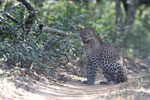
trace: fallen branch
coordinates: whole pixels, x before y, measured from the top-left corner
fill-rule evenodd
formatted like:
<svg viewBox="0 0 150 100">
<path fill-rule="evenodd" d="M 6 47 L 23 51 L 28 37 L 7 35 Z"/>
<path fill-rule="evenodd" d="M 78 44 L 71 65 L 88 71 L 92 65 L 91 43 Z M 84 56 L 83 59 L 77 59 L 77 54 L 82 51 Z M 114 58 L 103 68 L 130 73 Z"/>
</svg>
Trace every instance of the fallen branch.
<svg viewBox="0 0 150 100">
<path fill-rule="evenodd" d="M 68 33 L 61 30 L 56 29 L 48 27 L 43 27 L 42 30 L 44 32 L 48 32 L 46 33 L 53 32 L 57 35 L 62 36 L 63 36 L 63 37 L 68 35 Z"/>
</svg>

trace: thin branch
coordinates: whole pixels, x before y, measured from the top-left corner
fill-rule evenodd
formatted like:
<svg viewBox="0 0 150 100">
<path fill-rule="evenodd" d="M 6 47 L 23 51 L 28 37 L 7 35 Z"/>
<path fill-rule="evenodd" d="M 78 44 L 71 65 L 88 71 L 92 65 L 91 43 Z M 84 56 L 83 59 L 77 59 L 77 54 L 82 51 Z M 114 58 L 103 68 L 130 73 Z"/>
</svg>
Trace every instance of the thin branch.
<svg viewBox="0 0 150 100">
<path fill-rule="evenodd" d="M 9 26 L 1 26 L 0 24 L 0 33 L 4 30 L 8 30 L 9 28 Z"/>
<path fill-rule="evenodd" d="M 12 21 L 16 23 L 21 23 L 19 21 L 9 14 L 5 12 L 4 11 L 4 15 L 8 18 L 12 20 Z"/>
<path fill-rule="evenodd" d="M 16 18 L 12 16 L 8 13 L 0 10 L 0 13 L 5 15 L 5 16 L 11 20 L 16 23 L 20 23 Z"/>
<path fill-rule="evenodd" d="M 56 29 L 48 27 L 43 27 L 42 30 L 44 32 L 48 32 L 46 33 L 52 32 L 57 33 L 55 34 L 63 37 L 68 35 L 68 33 L 61 30 Z"/>
<path fill-rule="evenodd" d="M 66 57 L 66 62 L 64 63 L 60 63 L 65 66 L 66 65 L 69 63 L 69 59 L 67 55 L 68 54 L 63 53 L 65 54 L 60 54 Z"/>
<path fill-rule="evenodd" d="M 69 63 L 69 59 L 66 53 L 59 53 L 55 55 L 51 54 L 53 55 L 49 55 L 55 57 L 60 58 L 60 54 L 61 55 L 66 57 L 66 62 L 64 63 L 60 62 L 60 64 L 65 66 L 66 65 Z"/>
</svg>

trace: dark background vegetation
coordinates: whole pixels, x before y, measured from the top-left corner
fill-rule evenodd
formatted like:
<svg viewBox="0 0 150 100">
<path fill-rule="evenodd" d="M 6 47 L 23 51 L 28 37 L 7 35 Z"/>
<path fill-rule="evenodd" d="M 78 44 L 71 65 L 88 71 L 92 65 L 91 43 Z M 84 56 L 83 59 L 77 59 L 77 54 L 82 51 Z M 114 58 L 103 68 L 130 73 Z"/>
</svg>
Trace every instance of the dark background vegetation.
<svg viewBox="0 0 150 100">
<path fill-rule="evenodd" d="M 37 71 L 43 71 L 50 74 L 56 72 L 58 67 L 66 67 L 68 63 L 77 63 L 79 68 L 83 68 L 85 64 L 85 55 L 83 46 L 80 37 L 79 32 L 79 27 L 94 27 L 95 31 L 104 41 L 113 45 L 119 50 L 121 54 L 125 57 L 136 59 L 141 59 L 150 57 L 150 9 L 149 4 L 142 4 L 138 1 L 138 6 L 134 4 L 135 0 L 129 0 L 133 2 L 133 6 L 135 11 L 136 11 L 135 15 L 129 15 L 130 11 L 125 11 L 122 1 L 114 0 L 30 0 L 30 2 L 33 7 L 26 7 L 23 3 L 24 0 L 1 0 L 0 3 L 0 57 L 0 61 L 6 64 L 8 69 L 19 69 L 24 68 L 30 71 L 36 70 Z M 48 31 L 44 31 L 45 26 L 46 27 L 51 29 Z M 119 6 L 115 5 L 119 2 Z M 131 23 L 127 23 L 129 19 Z M 67 67 L 68 69 L 71 67 Z M 133 17 L 131 21 L 130 20 Z"/>
</svg>

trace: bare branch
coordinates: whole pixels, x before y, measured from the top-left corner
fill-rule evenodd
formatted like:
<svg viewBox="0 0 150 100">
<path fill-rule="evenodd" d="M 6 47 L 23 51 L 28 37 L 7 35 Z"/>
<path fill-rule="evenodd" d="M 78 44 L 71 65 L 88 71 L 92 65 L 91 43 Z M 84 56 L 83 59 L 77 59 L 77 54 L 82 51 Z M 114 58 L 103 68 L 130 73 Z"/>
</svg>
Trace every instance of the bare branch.
<svg viewBox="0 0 150 100">
<path fill-rule="evenodd" d="M 55 35 L 63 36 L 63 37 L 68 35 L 68 33 L 61 30 L 56 29 L 48 27 L 43 27 L 42 30 L 44 32 L 48 32 L 46 33 L 53 32 L 57 34 Z"/>
<path fill-rule="evenodd" d="M 34 11 L 34 9 L 30 3 L 31 2 L 29 2 L 26 0 L 17 0 L 23 3 L 29 11 Z"/>
<path fill-rule="evenodd" d="M 29 11 L 29 15 L 28 18 L 25 23 L 25 27 L 27 30 L 27 35 L 29 33 L 30 29 L 34 22 L 35 15 L 35 11 L 31 4 L 29 4 L 31 3 L 26 0 L 17 0 L 23 3 L 28 10 Z"/>
</svg>

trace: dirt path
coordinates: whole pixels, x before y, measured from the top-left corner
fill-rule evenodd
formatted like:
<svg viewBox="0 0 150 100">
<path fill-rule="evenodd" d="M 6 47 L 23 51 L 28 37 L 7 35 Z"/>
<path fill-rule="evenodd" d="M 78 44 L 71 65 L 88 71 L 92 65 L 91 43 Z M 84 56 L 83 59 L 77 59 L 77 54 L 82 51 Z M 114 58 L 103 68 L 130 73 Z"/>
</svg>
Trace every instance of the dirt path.
<svg viewBox="0 0 150 100">
<path fill-rule="evenodd" d="M 75 81 L 70 81 L 66 83 L 55 83 L 43 82 L 45 83 L 38 82 L 30 84 L 31 85 L 27 84 L 21 85 L 21 84 L 17 86 L 12 82 L 8 82 L 7 80 L 1 80 L 0 91 L 0 100 L 150 100 L 150 88 L 148 87 L 142 87 L 137 83 L 132 82 L 131 86 L 128 82 L 120 84 L 111 85 L 107 86 L 99 85 L 97 84 L 93 86 L 85 85 L 81 84 L 81 82 Z"/>
<path fill-rule="evenodd" d="M 93 85 L 95 86 L 82 85 L 81 83 L 77 82 L 69 82 L 71 83 L 61 84 L 55 84 L 57 83 L 49 84 L 41 83 L 35 84 L 29 88 L 25 87 L 22 87 L 27 89 L 25 90 L 21 88 L 16 88 L 11 84 L 6 83 L 8 84 L 4 86 L 1 89 L 1 99 L 4 100 L 99 100 L 99 98 L 103 98 L 101 96 L 107 95 L 110 91 L 107 90 L 111 87 L 113 86 L 109 86 Z M 6 89 L 7 87 L 7 91 Z M 105 90 L 105 94 L 104 92 Z"/>
</svg>

